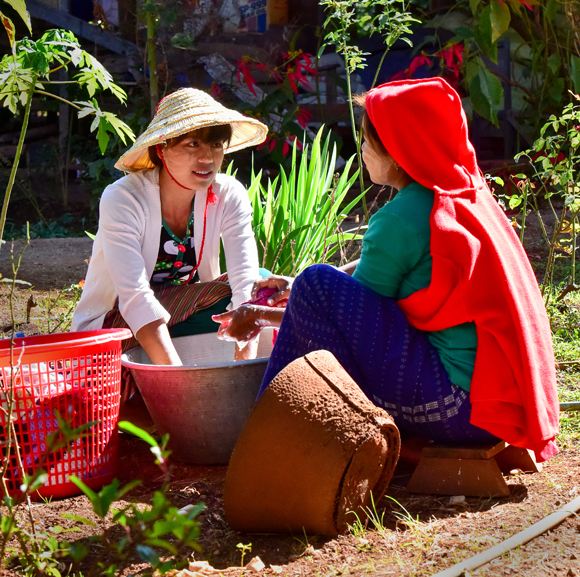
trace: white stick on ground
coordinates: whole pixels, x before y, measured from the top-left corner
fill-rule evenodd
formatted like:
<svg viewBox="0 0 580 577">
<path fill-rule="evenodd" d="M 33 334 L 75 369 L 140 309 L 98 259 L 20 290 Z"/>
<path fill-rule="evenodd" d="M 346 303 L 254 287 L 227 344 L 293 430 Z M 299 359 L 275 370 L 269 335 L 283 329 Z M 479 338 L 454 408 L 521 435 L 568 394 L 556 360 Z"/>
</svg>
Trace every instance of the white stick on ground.
<svg viewBox="0 0 580 577">
<path fill-rule="evenodd" d="M 547 517 L 508 539 L 485 551 L 451 567 L 433 576 L 434 577 L 459 577 L 466 571 L 472 571 L 490 562 L 508 551 L 517 547 L 523 545 L 547 531 L 553 528 L 568 517 L 577 512 L 580 508 L 580 496 L 560 509 L 554 512 Z"/>
</svg>

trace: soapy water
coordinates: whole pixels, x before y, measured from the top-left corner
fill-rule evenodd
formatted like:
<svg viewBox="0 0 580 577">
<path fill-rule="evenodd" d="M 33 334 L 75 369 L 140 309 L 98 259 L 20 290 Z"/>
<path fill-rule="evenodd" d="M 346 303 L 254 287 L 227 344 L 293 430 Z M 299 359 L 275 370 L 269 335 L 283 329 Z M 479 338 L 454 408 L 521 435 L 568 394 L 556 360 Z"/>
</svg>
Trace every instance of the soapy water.
<svg viewBox="0 0 580 577">
<path fill-rule="evenodd" d="M 250 343 L 257 340 L 262 329 L 271 326 L 266 320 L 258 319 L 253 322 L 256 329 L 252 334 L 248 335 L 243 340 L 239 340 L 226 333 L 231 321 L 224 321 L 221 325 L 220 330 L 217 335 L 220 340 L 237 343 L 239 350 L 242 350 Z M 265 287 L 259 290 L 254 300 L 244 302 L 242 305 L 249 304 L 260 306 L 267 306 L 272 307 L 268 303 L 271 296 L 279 291 L 277 289 Z M 275 305 L 275 307 L 282 308 L 286 305 L 287 298 Z M 249 314 L 248 309 L 241 309 L 239 313 L 244 317 Z"/>
</svg>

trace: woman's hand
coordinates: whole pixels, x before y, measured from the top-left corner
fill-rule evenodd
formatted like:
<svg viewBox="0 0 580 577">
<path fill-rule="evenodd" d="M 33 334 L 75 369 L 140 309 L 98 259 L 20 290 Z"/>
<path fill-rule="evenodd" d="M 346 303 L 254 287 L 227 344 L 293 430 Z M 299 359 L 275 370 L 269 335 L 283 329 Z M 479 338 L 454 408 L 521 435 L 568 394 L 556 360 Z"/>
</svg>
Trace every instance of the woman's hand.
<svg viewBox="0 0 580 577">
<path fill-rule="evenodd" d="M 263 289 L 268 289 L 276 291 L 267 297 L 266 304 L 271 307 L 284 306 L 289 297 L 294 278 L 277 275 L 272 275 L 272 276 L 256 281 L 253 286 L 251 296 L 251 301 L 256 301 L 259 297 L 259 292 Z"/>
<path fill-rule="evenodd" d="M 212 317 L 213 320 L 221 324 L 217 336 L 222 339 L 245 343 L 254 339 L 264 327 L 270 326 L 279 327 L 284 313 L 284 309 L 248 304 L 244 304 L 234 310 L 223 313 Z"/>
</svg>

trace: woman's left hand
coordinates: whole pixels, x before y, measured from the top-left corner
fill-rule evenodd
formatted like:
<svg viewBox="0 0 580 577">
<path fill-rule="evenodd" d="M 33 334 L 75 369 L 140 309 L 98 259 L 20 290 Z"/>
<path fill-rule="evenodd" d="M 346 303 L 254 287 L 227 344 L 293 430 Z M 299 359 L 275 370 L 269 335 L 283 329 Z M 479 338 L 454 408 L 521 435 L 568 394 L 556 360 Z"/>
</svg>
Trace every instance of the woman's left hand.
<svg viewBox="0 0 580 577">
<path fill-rule="evenodd" d="M 220 323 L 217 336 L 222 339 L 227 340 L 233 340 L 239 342 L 247 342 L 256 337 L 264 325 L 260 323 L 259 312 L 257 309 L 262 308 L 255 305 L 245 304 L 234 310 L 223 313 L 212 317 L 214 321 Z"/>
<path fill-rule="evenodd" d="M 213 320 L 221 324 L 218 330 L 218 338 L 240 342 L 247 342 L 253 340 L 263 328 L 268 326 L 279 327 L 284 313 L 284 309 L 250 304 L 243 304 L 236 309 L 212 317 Z"/>
</svg>

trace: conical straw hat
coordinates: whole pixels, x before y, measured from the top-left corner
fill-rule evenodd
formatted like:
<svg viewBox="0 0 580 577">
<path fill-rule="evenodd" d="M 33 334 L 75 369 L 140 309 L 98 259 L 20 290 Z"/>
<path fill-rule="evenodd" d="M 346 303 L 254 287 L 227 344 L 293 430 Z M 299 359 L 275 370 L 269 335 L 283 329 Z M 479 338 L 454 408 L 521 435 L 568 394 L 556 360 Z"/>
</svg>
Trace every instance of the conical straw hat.
<svg viewBox="0 0 580 577">
<path fill-rule="evenodd" d="M 170 139 L 204 127 L 229 124 L 232 128 L 232 137 L 226 152 L 234 152 L 249 146 L 258 145 L 266 139 L 268 128 L 258 120 L 244 116 L 239 112 L 226 108 L 205 92 L 190 88 L 184 88 L 166 96 L 159 104 L 154 117 L 144 133 L 140 135 L 133 145 L 115 164 L 116 169 L 129 172 L 155 167 L 148 154 L 148 147 L 158 144 Z"/>
</svg>

